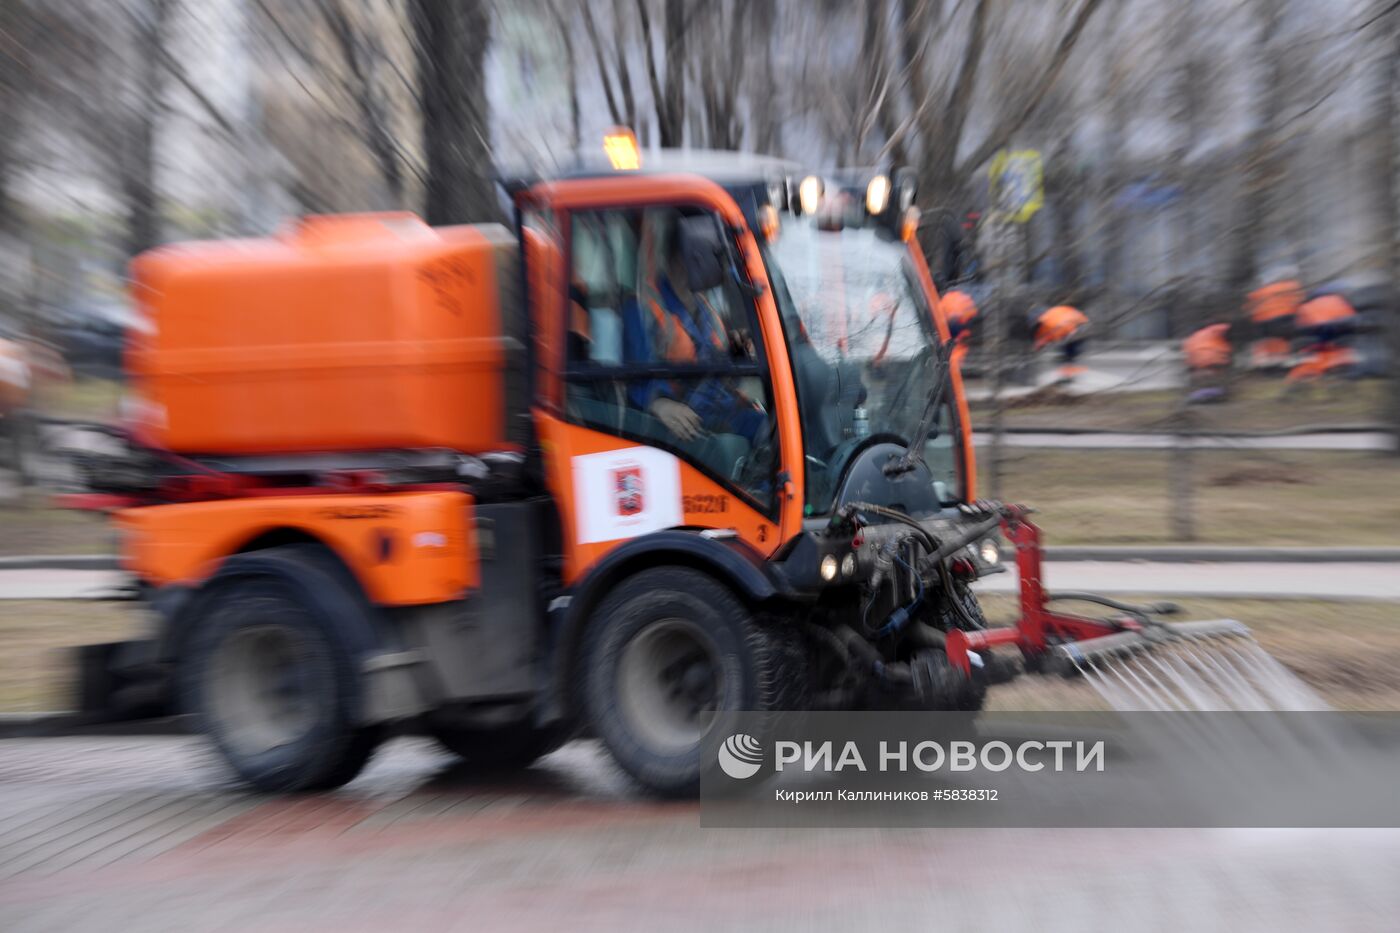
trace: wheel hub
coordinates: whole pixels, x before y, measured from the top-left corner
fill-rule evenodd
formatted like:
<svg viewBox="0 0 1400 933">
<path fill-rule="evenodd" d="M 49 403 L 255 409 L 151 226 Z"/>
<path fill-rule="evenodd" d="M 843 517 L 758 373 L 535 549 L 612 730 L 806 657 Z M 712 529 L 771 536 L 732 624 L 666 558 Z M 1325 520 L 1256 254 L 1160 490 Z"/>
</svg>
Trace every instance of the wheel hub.
<svg viewBox="0 0 1400 933">
<path fill-rule="evenodd" d="M 313 726 L 318 710 L 317 676 L 309 645 L 298 633 L 284 625 L 270 624 L 246 627 L 230 634 L 218 648 L 211 665 L 210 708 L 222 736 L 243 755 L 259 755 L 298 740 Z"/>
<path fill-rule="evenodd" d="M 681 619 L 667 619 L 652 623 L 633 637 L 623 650 L 618 666 L 618 696 L 622 714 L 638 737 L 662 752 L 681 752 L 697 743 L 713 725 L 716 711 L 724 706 L 724 682 L 719 652 L 711 640 L 697 625 Z"/>
</svg>

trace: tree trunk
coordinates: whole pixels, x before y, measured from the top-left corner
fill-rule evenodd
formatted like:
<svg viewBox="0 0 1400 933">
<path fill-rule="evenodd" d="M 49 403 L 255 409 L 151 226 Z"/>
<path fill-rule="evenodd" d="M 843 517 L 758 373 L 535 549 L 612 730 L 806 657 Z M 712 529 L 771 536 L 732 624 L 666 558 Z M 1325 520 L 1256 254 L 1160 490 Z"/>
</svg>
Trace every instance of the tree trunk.
<svg viewBox="0 0 1400 933">
<path fill-rule="evenodd" d="M 1104 220 L 1102 234 L 1094 238 L 1101 246 L 1101 279 L 1107 299 L 1105 303 L 1111 314 L 1118 311 L 1127 288 L 1125 264 L 1125 240 L 1128 232 L 1126 211 L 1120 197 L 1127 159 L 1124 146 L 1125 126 L 1132 112 L 1132 102 L 1127 84 L 1128 64 L 1126 51 L 1131 39 L 1122 34 L 1123 15 L 1121 6 L 1115 4 L 1108 40 L 1112 44 L 1104 92 L 1110 99 L 1110 118 L 1105 129 L 1103 145 L 1103 168 L 1100 174 L 1098 198 Z"/>
<path fill-rule="evenodd" d="M 1396 139 L 1400 128 L 1396 97 L 1400 94 L 1400 16 L 1395 16 L 1389 24 L 1389 34 L 1382 43 L 1381 60 L 1374 88 L 1375 130 L 1379 138 L 1377 164 L 1376 195 L 1380 203 L 1382 243 L 1381 263 L 1388 267 L 1389 299 L 1382 313 L 1388 352 L 1388 371 L 1390 391 L 1386 395 L 1383 422 L 1391 425 L 1397 439 L 1392 453 L 1400 457 L 1400 202 L 1400 142 Z"/>
<path fill-rule="evenodd" d="M 1284 52 L 1278 48 L 1277 36 L 1283 19 L 1283 0 L 1256 0 L 1255 7 L 1259 22 L 1259 36 L 1254 47 L 1259 50 L 1259 77 L 1254 124 L 1249 135 L 1243 197 L 1228 278 L 1231 289 L 1239 294 L 1248 291 L 1259 277 L 1259 254 L 1261 242 L 1277 221 L 1277 189 L 1283 174 L 1278 126 L 1283 110 L 1285 89 Z"/>
<path fill-rule="evenodd" d="M 152 0 L 137 13 L 137 82 L 132 121 L 122 141 L 123 151 L 117 155 L 120 194 L 125 212 L 124 247 L 127 255 L 133 256 L 159 245 L 161 235 L 161 222 L 155 158 L 157 123 L 161 114 L 165 72 L 164 62 L 166 31 L 174 5 L 173 0 Z"/>
<path fill-rule="evenodd" d="M 1169 459 L 1168 510 L 1172 539 L 1179 542 L 1193 542 L 1197 537 L 1194 500 L 1196 488 L 1194 442 L 1197 428 L 1196 414 L 1184 395 L 1173 417 L 1173 443 Z"/>
<path fill-rule="evenodd" d="M 663 102 L 658 102 L 659 117 L 664 103 L 665 119 L 661 145 L 679 147 L 683 144 L 683 130 L 686 102 L 685 58 L 686 54 L 687 10 L 683 0 L 667 0 L 665 8 L 664 44 L 666 84 Z"/>
<path fill-rule="evenodd" d="M 500 219 L 492 178 L 484 68 L 489 39 L 490 19 L 487 0 L 411 0 L 410 15 L 415 40 L 424 155 L 427 167 L 424 214 L 430 224 L 439 225 Z"/>
<path fill-rule="evenodd" d="M 760 82 L 756 95 L 751 90 L 750 109 L 754 123 L 752 147 L 755 152 L 767 155 L 778 155 L 781 147 L 781 115 L 776 97 L 778 85 L 775 75 L 773 40 L 777 15 L 775 0 L 750 0 L 754 22 L 753 40 L 759 60 Z"/>
</svg>

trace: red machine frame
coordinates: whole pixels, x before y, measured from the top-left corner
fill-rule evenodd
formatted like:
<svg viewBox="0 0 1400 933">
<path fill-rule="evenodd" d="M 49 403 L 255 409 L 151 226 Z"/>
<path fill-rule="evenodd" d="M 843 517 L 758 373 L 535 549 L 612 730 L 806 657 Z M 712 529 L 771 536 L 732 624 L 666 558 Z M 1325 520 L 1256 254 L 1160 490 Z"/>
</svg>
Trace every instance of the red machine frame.
<svg viewBox="0 0 1400 933">
<path fill-rule="evenodd" d="M 1001 527 L 1008 540 L 1015 546 L 1020 594 L 1020 615 L 1016 626 L 969 631 L 956 629 L 947 633 L 946 648 L 950 662 L 966 674 L 972 670 L 971 653 L 999 646 L 1016 646 L 1030 662 L 1040 657 L 1055 643 L 1083 641 L 1124 632 L 1142 630 L 1141 622 L 1126 615 L 1110 620 L 1093 619 L 1051 610 L 1042 575 L 1043 554 L 1040 529 L 1027 518 L 1028 510 L 1014 507 L 1003 520 Z"/>
</svg>

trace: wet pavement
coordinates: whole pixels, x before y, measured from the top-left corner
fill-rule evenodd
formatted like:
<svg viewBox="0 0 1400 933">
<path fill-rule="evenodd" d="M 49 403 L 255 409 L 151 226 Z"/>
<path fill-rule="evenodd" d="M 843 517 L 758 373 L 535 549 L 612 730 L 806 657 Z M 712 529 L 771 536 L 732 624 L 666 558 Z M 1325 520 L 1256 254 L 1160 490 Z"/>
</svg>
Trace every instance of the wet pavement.
<svg viewBox="0 0 1400 933">
<path fill-rule="evenodd" d="M 289 798 L 256 797 L 233 788 L 197 739 L 80 738 L 0 741 L 0 930 L 597 929 L 855 929 L 917 922 L 951 930 L 1222 929 L 1392 930 L 1400 903 L 1400 831 L 884 830 L 701 830 L 694 803 L 663 803 L 636 797 L 593 742 L 575 742 L 528 771 L 509 777 L 477 777 L 421 740 L 395 740 L 360 779 L 337 793 Z"/>
</svg>

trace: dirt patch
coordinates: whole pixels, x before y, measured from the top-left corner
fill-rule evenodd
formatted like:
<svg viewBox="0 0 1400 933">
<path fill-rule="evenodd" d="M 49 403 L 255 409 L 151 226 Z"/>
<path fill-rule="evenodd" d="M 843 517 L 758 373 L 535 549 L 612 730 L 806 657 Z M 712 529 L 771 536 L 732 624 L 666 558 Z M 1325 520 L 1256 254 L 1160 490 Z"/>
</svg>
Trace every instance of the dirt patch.
<svg viewBox="0 0 1400 933">
<path fill-rule="evenodd" d="M 1246 464 L 1221 472 L 1217 472 L 1206 479 L 1207 485 L 1219 487 L 1233 487 L 1272 484 L 1297 485 L 1315 482 L 1314 477 L 1303 469 L 1289 465 L 1277 464 Z"/>
<path fill-rule="evenodd" d="M 1201 543 L 1263 546 L 1400 545 L 1400 460 L 1366 452 L 1203 450 L 1195 452 L 1196 495 L 1192 499 L 1198 539 Z M 1071 450 L 1010 448 L 1004 453 L 1000 498 L 1033 506 L 1040 512 L 1036 519 L 1050 544 L 1150 544 L 1173 542 L 1173 519 L 1179 506 L 1174 494 L 1171 452 L 1159 450 Z M 991 493 L 989 454 L 979 450 L 980 495 Z"/>
<path fill-rule="evenodd" d="M 1057 386 L 1051 385 L 1043 387 L 1025 395 L 1005 400 L 1004 407 L 1009 410 L 1084 407 L 1086 397 L 1068 392 Z"/>
<path fill-rule="evenodd" d="M 29 712 L 71 709 L 74 667 L 70 649 L 82 645 L 139 637 L 148 627 L 151 618 L 137 603 L 120 602 L 0 600 L 0 712 Z"/>
</svg>

